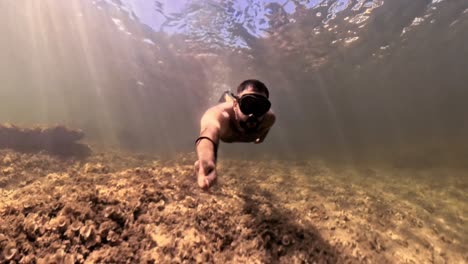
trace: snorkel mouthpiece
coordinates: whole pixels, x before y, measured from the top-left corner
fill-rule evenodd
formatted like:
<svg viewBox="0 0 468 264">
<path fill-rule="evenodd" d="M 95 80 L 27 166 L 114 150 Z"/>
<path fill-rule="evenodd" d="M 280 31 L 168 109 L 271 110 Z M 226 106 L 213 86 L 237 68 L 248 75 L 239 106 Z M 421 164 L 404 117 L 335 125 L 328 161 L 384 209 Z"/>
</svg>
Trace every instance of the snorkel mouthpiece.
<svg viewBox="0 0 468 264">
<path fill-rule="evenodd" d="M 260 123 L 258 119 L 255 116 L 251 115 L 244 121 L 240 121 L 240 125 L 247 133 L 256 131 Z"/>
</svg>

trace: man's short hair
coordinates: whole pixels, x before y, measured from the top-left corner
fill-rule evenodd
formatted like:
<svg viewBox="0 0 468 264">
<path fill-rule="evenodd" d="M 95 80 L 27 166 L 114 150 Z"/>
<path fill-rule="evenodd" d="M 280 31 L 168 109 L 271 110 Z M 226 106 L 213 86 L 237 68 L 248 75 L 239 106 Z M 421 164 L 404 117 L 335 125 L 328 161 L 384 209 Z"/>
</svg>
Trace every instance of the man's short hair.
<svg viewBox="0 0 468 264">
<path fill-rule="evenodd" d="M 260 93 L 264 93 L 268 99 L 269 95 L 269 93 L 268 89 L 264 83 L 258 80 L 254 79 L 249 79 L 244 81 L 238 86 L 237 90 L 237 94 L 239 94 L 243 91 L 249 87 L 252 87 L 253 91 Z"/>
</svg>

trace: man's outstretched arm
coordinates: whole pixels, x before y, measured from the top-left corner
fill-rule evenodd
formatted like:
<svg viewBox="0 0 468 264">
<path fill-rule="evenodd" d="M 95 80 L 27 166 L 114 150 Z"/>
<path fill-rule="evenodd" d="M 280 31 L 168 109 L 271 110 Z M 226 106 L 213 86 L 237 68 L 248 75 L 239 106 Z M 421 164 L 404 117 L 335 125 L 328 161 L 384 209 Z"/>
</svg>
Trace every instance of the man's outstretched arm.
<svg viewBox="0 0 468 264">
<path fill-rule="evenodd" d="M 217 148 L 219 143 L 219 139 L 220 123 L 216 117 L 213 113 L 208 112 L 201 118 L 201 129 L 200 136 L 196 142 L 196 151 L 198 156 L 198 160 L 195 165 L 198 179 L 198 184 L 200 187 L 205 189 L 210 187 L 215 181 L 217 176 L 216 174 L 216 170 Z"/>
</svg>

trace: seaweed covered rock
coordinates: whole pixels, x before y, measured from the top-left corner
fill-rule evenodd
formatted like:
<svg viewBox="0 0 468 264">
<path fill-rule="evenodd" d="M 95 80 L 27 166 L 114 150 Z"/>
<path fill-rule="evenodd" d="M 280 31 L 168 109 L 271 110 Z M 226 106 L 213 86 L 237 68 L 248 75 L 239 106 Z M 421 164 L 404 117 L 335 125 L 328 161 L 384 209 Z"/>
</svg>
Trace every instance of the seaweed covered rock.
<svg viewBox="0 0 468 264">
<path fill-rule="evenodd" d="M 369 192 L 359 189 L 359 193 L 353 193 L 355 186 L 339 184 L 328 169 L 312 169 L 303 171 L 317 173 L 312 183 L 286 170 L 279 173 L 267 163 L 235 162 L 226 161 L 219 164 L 220 182 L 207 193 L 197 187 L 192 165 L 170 161 L 141 160 L 138 164 L 135 157 L 100 154 L 91 156 L 84 162 L 62 163 L 62 170 L 49 171 L 44 166 L 45 176 L 15 189 L 0 189 L 0 263 L 237 263 L 389 263 L 412 262 L 429 257 L 449 263 L 459 263 L 466 248 L 455 237 L 441 240 L 430 232 L 436 227 L 432 224 L 417 225 L 420 220 L 411 210 L 403 211 L 387 202 L 383 195 L 378 199 Z M 60 163 L 44 155 L 29 155 L 0 150 L 0 160 L 6 160 L 2 166 L 15 168 L 20 171 L 33 160 L 33 164 L 47 164 L 52 168 Z M 405 230 L 415 230 L 413 237 L 405 235 Z M 400 233 L 396 225 L 404 227 Z M 432 238 L 430 244 L 424 237 Z M 461 249 L 449 251 L 449 247 Z M 102 172 L 105 167 L 113 169 Z M 297 166 L 316 166 L 308 164 Z M 399 203 L 392 198 L 392 203 Z M 399 207 L 406 207 L 400 202 Z"/>
<path fill-rule="evenodd" d="M 286 263 L 294 256 L 302 255 L 301 260 L 307 261 L 317 259 L 333 262 L 340 256 L 319 237 L 314 230 L 295 225 L 290 216 L 276 216 L 266 213 L 273 205 L 265 199 L 244 198 L 228 193 L 213 196 L 203 192 L 194 184 L 192 165 L 176 165 L 165 162 L 148 162 L 148 166 L 129 167 L 115 172 L 102 168 L 115 165 L 110 161 L 116 158 L 95 155 L 79 167 L 72 165 L 74 171 L 49 173 L 43 179 L 12 192 L 2 198 L 5 202 L 0 205 L 0 243 L 3 250 L 2 261 L 12 261 L 27 263 L 34 259 L 39 263 L 190 263 L 265 262 L 278 261 Z M 9 153 L 3 156 L 9 166 L 25 163 L 21 154 Z M 318 251 L 308 252 L 313 243 Z M 128 163 L 133 164 L 130 157 Z"/>
<path fill-rule="evenodd" d="M 54 154 L 61 155 L 86 156 L 90 154 L 90 149 L 87 145 L 77 142 L 84 138 L 84 133 L 80 130 L 76 130 L 60 125 L 49 127 L 41 127 L 37 126 L 32 128 L 23 128 L 10 124 L 0 125 L 0 148 L 8 148 L 24 152 L 45 150 Z"/>
</svg>

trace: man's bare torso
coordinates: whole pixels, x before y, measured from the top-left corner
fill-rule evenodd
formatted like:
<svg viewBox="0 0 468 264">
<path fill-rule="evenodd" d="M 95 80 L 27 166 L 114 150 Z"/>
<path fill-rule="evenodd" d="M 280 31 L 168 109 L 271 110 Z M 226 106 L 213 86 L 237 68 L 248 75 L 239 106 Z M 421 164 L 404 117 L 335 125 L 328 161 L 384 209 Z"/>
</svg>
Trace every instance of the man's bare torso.
<svg viewBox="0 0 468 264">
<path fill-rule="evenodd" d="M 256 131 L 249 133 L 242 131 L 236 121 L 235 113 L 233 107 L 233 102 L 224 102 L 216 105 L 209 110 L 214 112 L 216 117 L 220 123 L 221 127 L 219 135 L 220 140 L 227 143 L 236 142 L 253 142 L 262 137 L 268 130 L 271 127 L 273 118 L 273 113 L 270 111 L 267 113 Z"/>
</svg>

